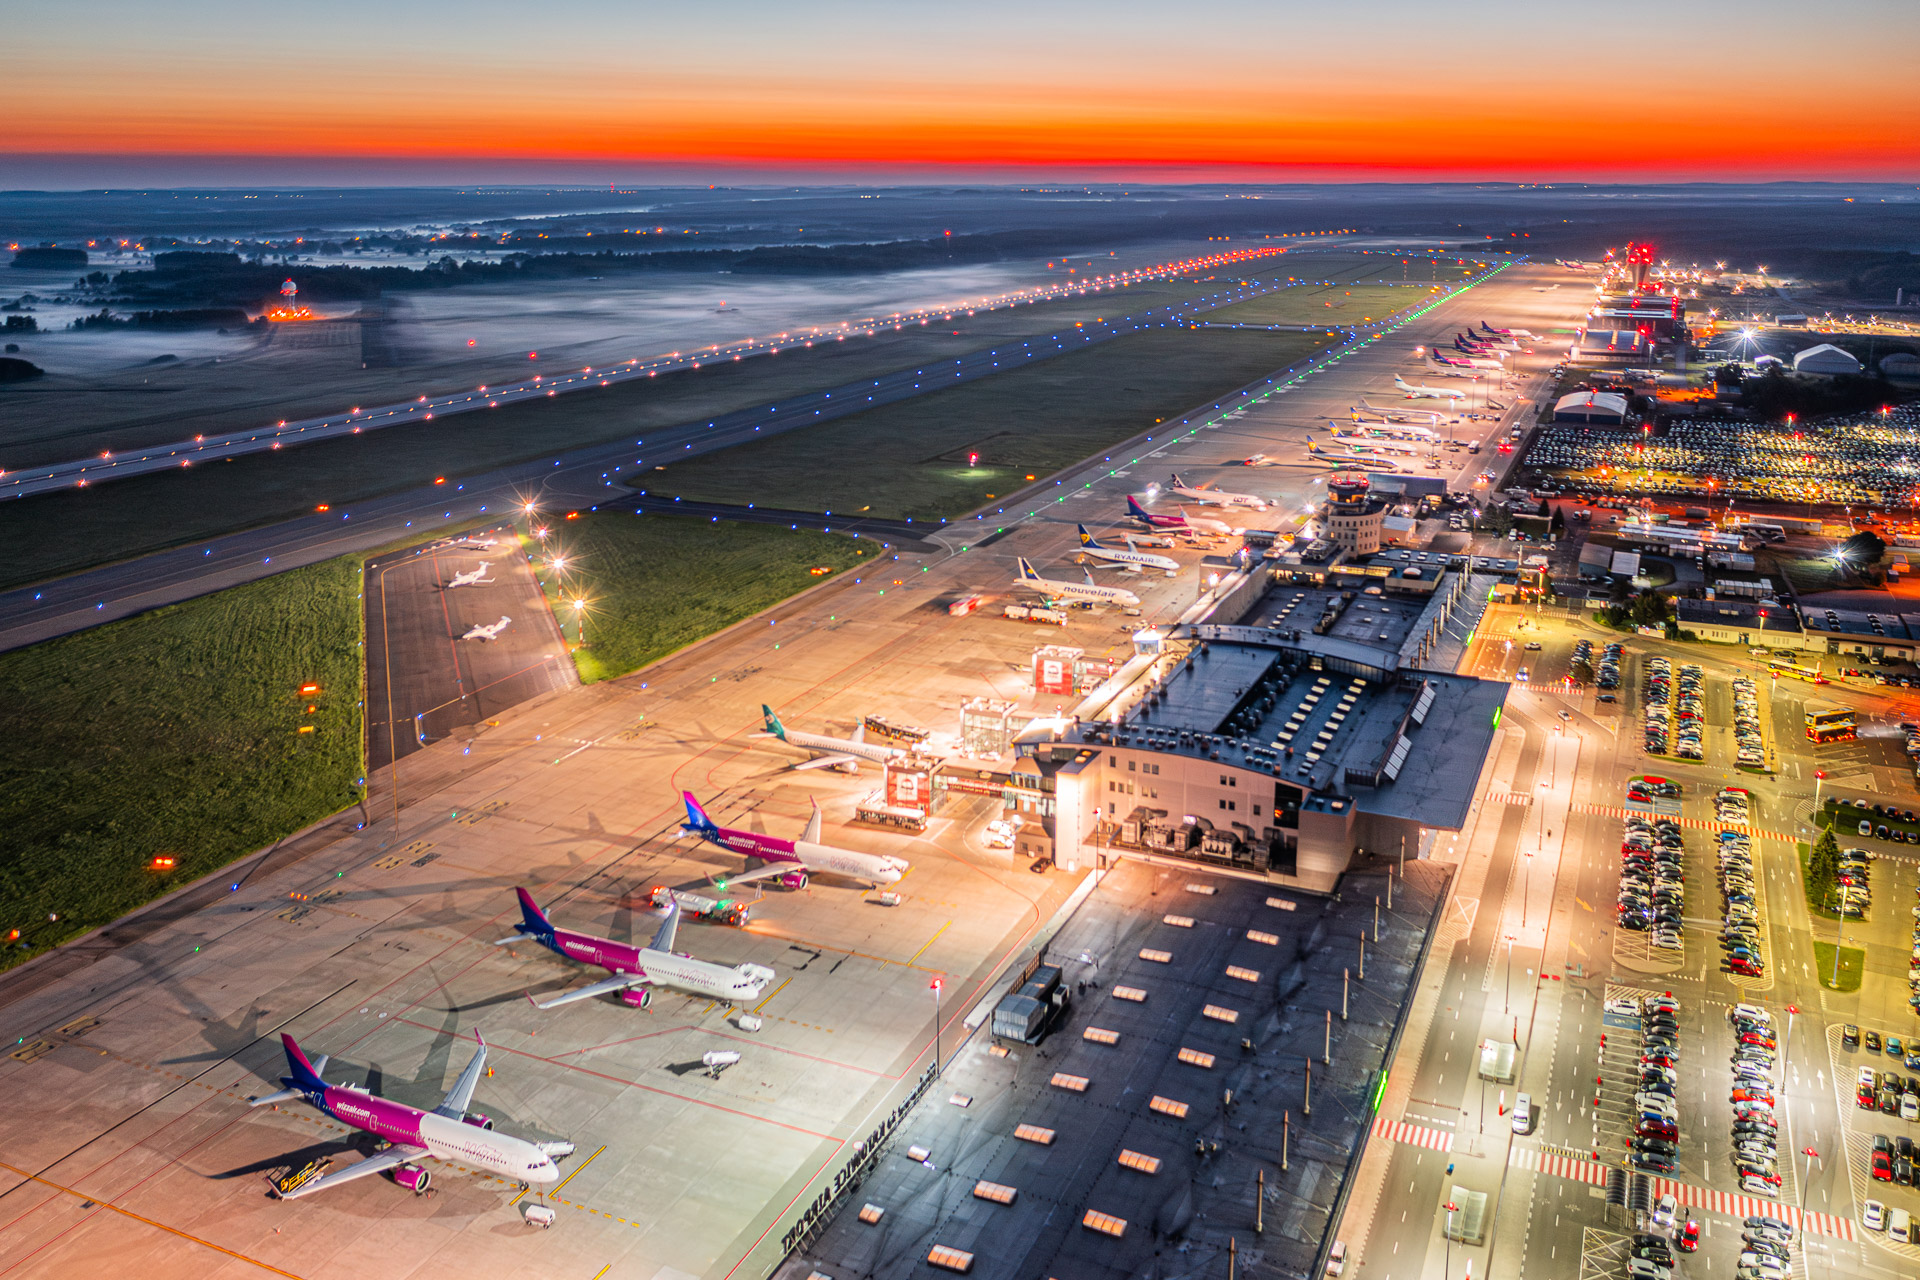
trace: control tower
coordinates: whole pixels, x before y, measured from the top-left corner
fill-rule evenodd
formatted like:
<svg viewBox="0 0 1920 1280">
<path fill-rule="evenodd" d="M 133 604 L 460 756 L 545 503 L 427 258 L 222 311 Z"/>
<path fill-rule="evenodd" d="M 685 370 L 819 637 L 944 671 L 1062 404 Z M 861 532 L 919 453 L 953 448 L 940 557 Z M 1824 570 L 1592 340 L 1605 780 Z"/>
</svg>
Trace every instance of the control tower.
<svg viewBox="0 0 1920 1280">
<path fill-rule="evenodd" d="M 1381 545 L 1387 503 L 1371 494 L 1369 478 L 1363 473 L 1354 471 L 1335 472 L 1328 480 L 1328 499 L 1324 514 L 1325 535 L 1350 558 L 1369 556 L 1378 552 Z"/>
</svg>

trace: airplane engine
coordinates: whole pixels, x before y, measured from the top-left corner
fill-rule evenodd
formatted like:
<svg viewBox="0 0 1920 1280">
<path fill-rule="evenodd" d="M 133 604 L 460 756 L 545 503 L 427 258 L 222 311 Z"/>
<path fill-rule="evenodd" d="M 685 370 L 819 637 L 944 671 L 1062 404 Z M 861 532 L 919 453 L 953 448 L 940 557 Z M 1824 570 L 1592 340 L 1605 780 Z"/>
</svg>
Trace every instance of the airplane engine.
<svg viewBox="0 0 1920 1280">
<path fill-rule="evenodd" d="M 464 1117 L 464 1122 L 485 1130 L 492 1130 L 494 1126 L 493 1119 L 483 1113 L 471 1113 Z"/>
<path fill-rule="evenodd" d="M 422 1167 L 411 1165 L 401 1165 L 393 1171 L 393 1180 L 399 1185 L 412 1191 L 417 1195 L 427 1192 L 431 1183 L 430 1171 Z"/>
<path fill-rule="evenodd" d="M 785 888 L 795 890 L 804 889 L 808 883 L 808 876 L 805 870 L 783 873 L 779 878 L 780 884 Z"/>
<path fill-rule="evenodd" d="M 621 1001 L 630 1007 L 642 1009 L 649 1007 L 651 1000 L 651 992 L 649 988 L 643 987 L 629 988 L 620 992 Z"/>
<path fill-rule="evenodd" d="M 849 774 L 857 774 L 858 770 L 858 760 L 848 760 L 834 766 L 836 770 Z"/>
</svg>

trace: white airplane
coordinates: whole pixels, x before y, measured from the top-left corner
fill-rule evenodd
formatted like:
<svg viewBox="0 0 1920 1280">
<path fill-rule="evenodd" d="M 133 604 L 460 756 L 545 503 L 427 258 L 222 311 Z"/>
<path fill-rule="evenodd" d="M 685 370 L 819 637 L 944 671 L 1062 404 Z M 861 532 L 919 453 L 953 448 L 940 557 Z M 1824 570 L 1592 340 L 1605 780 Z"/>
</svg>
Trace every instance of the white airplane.
<svg viewBox="0 0 1920 1280">
<path fill-rule="evenodd" d="M 1308 436 L 1308 450 L 1310 455 L 1343 466 L 1382 472 L 1396 472 L 1402 468 L 1398 461 L 1381 455 L 1358 452 L 1349 447 L 1324 445 Z"/>
<path fill-rule="evenodd" d="M 1019 557 L 1019 575 L 1014 585 L 1035 591 L 1049 598 L 1097 603 L 1118 604 L 1128 607 L 1137 607 L 1140 603 L 1137 595 L 1122 588 L 1100 586 L 1094 583 L 1089 573 L 1084 584 L 1042 578 L 1025 557 Z"/>
<path fill-rule="evenodd" d="M 796 840 L 780 839 L 749 831 L 717 826 L 690 792 L 682 792 L 689 819 L 680 828 L 684 834 L 699 837 L 738 854 L 761 859 L 766 865 L 739 875 L 719 877 L 717 882 L 722 889 L 776 876 L 787 888 L 805 888 L 810 873 L 833 874 L 879 886 L 898 883 L 910 866 L 906 859 L 835 848 L 821 843 L 821 814 L 816 801 L 802 835 Z"/>
<path fill-rule="evenodd" d="M 475 585 L 495 581 L 484 576 L 490 566 L 490 562 L 481 562 L 476 569 L 457 574 L 445 584 L 444 590 L 470 585 Z"/>
<path fill-rule="evenodd" d="M 1369 437 L 1366 432 L 1336 429 L 1332 433 L 1342 445 L 1361 453 L 1383 452 L 1403 456 L 1425 456 L 1431 448 L 1399 440 Z"/>
<path fill-rule="evenodd" d="M 1443 424 L 1448 416 L 1437 411 L 1413 409 L 1397 406 L 1380 407 L 1371 405 L 1364 397 L 1355 412 L 1363 410 L 1381 414 L 1390 421 L 1399 423 L 1424 421 L 1436 426 Z"/>
<path fill-rule="evenodd" d="M 1432 387 L 1407 383 L 1399 374 L 1394 376 L 1394 387 L 1410 399 L 1418 398 L 1454 400 L 1466 399 L 1466 392 L 1456 389 Z"/>
<path fill-rule="evenodd" d="M 1358 417 L 1356 412 L 1352 420 L 1362 433 L 1375 438 L 1410 440 L 1425 442 L 1437 442 L 1440 438 L 1439 433 L 1430 428 L 1398 421 L 1380 422 L 1364 421 Z M 1333 420 L 1329 420 L 1330 429 L 1335 427 Z"/>
<path fill-rule="evenodd" d="M 1172 474 L 1166 491 L 1180 497 L 1195 501 L 1203 505 L 1242 506 L 1264 511 L 1269 505 L 1267 500 L 1254 495 L 1227 492 L 1204 486 L 1197 487 L 1186 485 L 1177 474 Z"/>
<path fill-rule="evenodd" d="M 574 1152 L 571 1142 L 534 1143 L 493 1131 L 490 1119 L 469 1120 L 468 1110 L 485 1065 L 488 1047 L 476 1031 L 477 1050 L 441 1104 L 429 1112 L 375 1095 L 355 1086 L 327 1084 L 322 1077 L 329 1060 L 327 1054 L 310 1063 L 291 1035 L 281 1034 L 289 1069 L 281 1090 L 248 1100 L 255 1107 L 299 1098 L 348 1127 L 372 1133 L 390 1145 L 334 1174 L 274 1184 L 273 1194 L 280 1199 L 297 1198 L 373 1174 L 392 1171 L 395 1182 L 418 1193 L 427 1192 L 432 1176 L 414 1162 L 424 1159 L 455 1161 L 527 1186 L 553 1184 L 559 1177 L 554 1161 Z"/>
<path fill-rule="evenodd" d="M 1128 549 L 1122 550 L 1101 545 L 1082 523 L 1077 526 L 1082 553 L 1110 564 L 1122 566 L 1136 572 L 1149 568 L 1161 570 L 1168 576 L 1175 576 L 1179 568 L 1178 563 L 1170 558 L 1133 550 L 1130 537 Z"/>
<path fill-rule="evenodd" d="M 664 921 L 646 948 L 556 928 L 524 888 L 517 889 L 524 920 L 515 926 L 516 935 L 496 941 L 495 946 L 530 939 L 564 957 L 609 970 L 613 976 L 541 1002 L 529 999 L 539 1010 L 615 992 L 627 1006 L 645 1009 L 650 1003 L 654 985 L 735 1005 L 753 1002 L 776 975 L 772 969 L 748 963 L 730 966 L 703 961 L 673 950 L 681 908 L 677 898 L 669 905 Z"/>
<path fill-rule="evenodd" d="M 462 636 L 462 640 L 479 640 L 485 642 L 495 641 L 511 622 L 511 618 L 504 615 L 494 624 L 477 624 Z"/>
<path fill-rule="evenodd" d="M 1460 353 L 1443 354 L 1437 350 L 1428 352 L 1427 363 L 1429 371 L 1448 373 L 1454 376 L 1476 376 L 1480 373 L 1504 372 L 1504 367 L 1497 360 Z"/>
<path fill-rule="evenodd" d="M 797 770 L 832 767 L 849 773 L 855 773 L 861 760 L 882 764 L 907 757 L 909 752 L 899 747 L 865 741 L 865 722 L 855 728 L 852 738 L 847 739 L 787 730 L 771 708 L 762 704 L 765 733 L 757 736 L 771 736 L 789 744 L 822 754 L 793 766 Z"/>
<path fill-rule="evenodd" d="M 1214 536 L 1231 536 L 1234 530 L 1225 522 L 1202 516 L 1191 515 L 1181 508 L 1179 515 L 1167 515 L 1148 511 L 1140 504 L 1139 495 L 1128 495 L 1128 515 L 1150 529 L 1162 529 L 1191 535 Z"/>
</svg>

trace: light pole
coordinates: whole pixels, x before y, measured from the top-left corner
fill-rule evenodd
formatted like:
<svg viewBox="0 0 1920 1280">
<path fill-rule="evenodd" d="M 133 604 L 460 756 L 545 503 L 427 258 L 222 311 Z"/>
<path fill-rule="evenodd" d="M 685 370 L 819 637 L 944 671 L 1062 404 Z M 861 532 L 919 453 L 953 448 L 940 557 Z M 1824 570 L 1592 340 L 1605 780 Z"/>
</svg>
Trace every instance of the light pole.
<svg viewBox="0 0 1920 1280">
<path fill-rule="evenodd" d="M 943 982 L 940 976 L 934 976 L 929 983 L 934 996 L 936 1009 L 936 1017 L 934 1031 L 934 1051 L 933 1066 L 936 1077 L 941 1073 L 940 1035 L 941 1027 L 941 994 Z"/>
<path fill-rule="evenodd" d="M 1513 947 L 1515 939 L 1513 935 L 1506 935 L 1507 959 L 1505 981 L 1505 992 L 1503 996 L 1503 1013 L 1510 1013 L 1511 968 L 1512 964 Z"/>
<path fill-rule="evenodd" d="M 1800 1184 L 1800 1210 L 1804 1215 L 1806 1199 L 1806 1186 L 1810 1173 L 1812 1160 L 1818 1157 L 1818 1152 L 1810 1146 L 1803 1149 L 1801 1153 L 1806 1159 Z"/>
<path fill-rule="evenodd" d="M 1443 1275 L 1443 1280 L 1450 1280 L 1451 1274 L 1451 1264 L 1450 1259 L 1453 1234 L 1453 1218 L 1458 1206 L 1450 1200 L 1446 1203 L 1445 1207 L 1447 1214 L 1445 1271 Z"/>
<path fill-rule="evenodd" d="M 1794 1019 L 1798 1006 L 1787 1005 L 1788 1020 L 1782 1055 L 1781 1098 L 1786 1098 L 1790 1077 L 1790 1062 L 1791 1040 Z"/>
</svg>

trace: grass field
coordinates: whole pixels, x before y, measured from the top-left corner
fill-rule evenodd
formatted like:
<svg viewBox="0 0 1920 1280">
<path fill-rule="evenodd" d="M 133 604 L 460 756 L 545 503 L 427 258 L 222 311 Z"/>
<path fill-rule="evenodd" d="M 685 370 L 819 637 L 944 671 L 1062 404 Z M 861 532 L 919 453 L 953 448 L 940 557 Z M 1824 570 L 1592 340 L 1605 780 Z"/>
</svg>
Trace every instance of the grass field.
<svg viewBox="0 0 1920 1280">
<path fill-rule="evenodd" d="M 1844 993 L 1855 992 L 1861 988 L 1864 974 L 1864 950 L 1852 947 L 1840 947 L 1839 983 L 1834 984 L 1835 968 L 1835 943 L 1815 941 L 1814 946 L 1817 977 L 1824 988 Z"/>
<path fill-rule="evenodd" d="M 676 372 L 663 378 L 502 407 L 295 449 L 222 461 L 185 471 L 145 476 L 0 505 L 0 540 L 16 549 L 0 567 L 0 588 L 12 587 L 96 565 L 306 514 L 323 502 L 334 506 L 416 486 L 448 473 L 467 475 L 723 413 L 868 377 L 1081 320 L 1135 313 L 1212 292 L 1226 283 L 1184 280 L 1143 284 L 1115 293 L 961 317 L 950 324 L 789 350 L 779 355 Z"/>
<path fill-rule="evenodd" d="M 1326 336 L 1264 330 L 1160 329 L 1125 335 L 1086 350 L 961 386 L 678 464 L 648 477 L 649 492 L 695 499 L 913 519 L 950 517 L 987 503 L 1256 379 L 1328 347 Z"/>
<path fill-rule="evenodd" d="M 16 927 L 22 936 L 1 953 L 3 966 L 107 922 L 156 896 L 355 802 L 362 770 L 360 559 L 349 556 L 0 656 L 0 824 L 9 834 L 0 851 L 0 938 Z M 177 860 L 170 872 L 151 869 L 161 855 Z M 319 692 L 302 697 L 306 682 Z"/>
<path fill-rule="evenodd" d="M 1428 286 L 1407 287 L 1380 284 L 1338 283 L 1331 286 L 1306 285 L 1278 291 L 1209 313 L 1203 320 L 1212 323 L 1355 325 L 1383 319 L 1391 313 L 1426 303 L 1435 295 Z"/>
<path fill-rule="evenodd" d="M 826 567 L 838 574 L 872 562 L 879 553 L 879 543 L 781 526 L 604 511 L 586 514 L 566 526 L 565 556 L 573 566 L 563 590 L 548 590 L 569 641 L 578 642 L 580 613 L 570 606 L 575 598 L 589 601 L 584 616 L 587 646 L 575 650 L 575 662 L 584 683 L 621 676 L 822 581 L 811 569 Z"/>
</svg>

